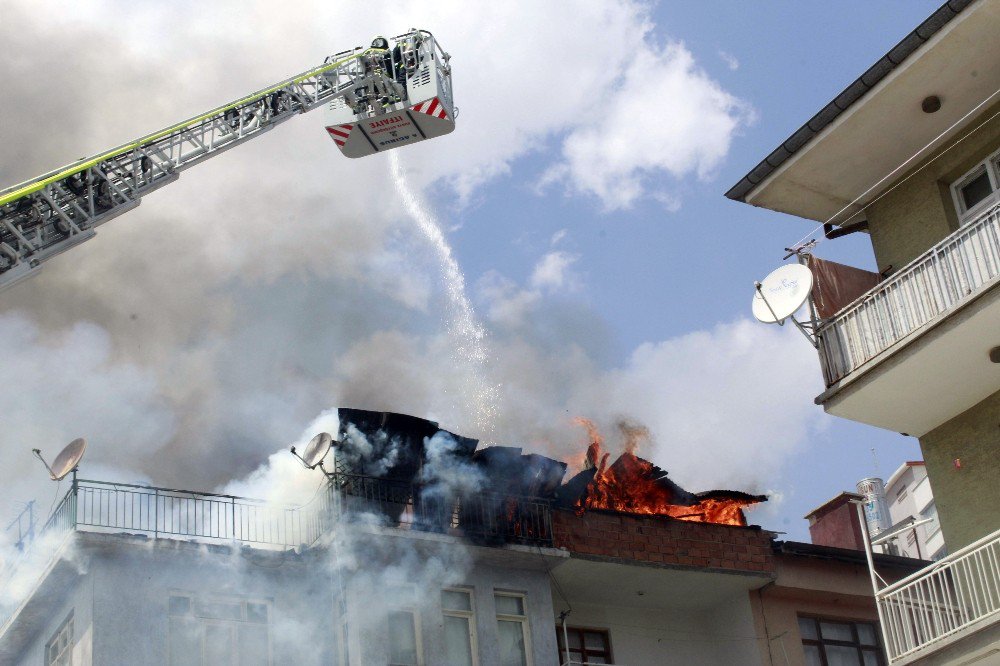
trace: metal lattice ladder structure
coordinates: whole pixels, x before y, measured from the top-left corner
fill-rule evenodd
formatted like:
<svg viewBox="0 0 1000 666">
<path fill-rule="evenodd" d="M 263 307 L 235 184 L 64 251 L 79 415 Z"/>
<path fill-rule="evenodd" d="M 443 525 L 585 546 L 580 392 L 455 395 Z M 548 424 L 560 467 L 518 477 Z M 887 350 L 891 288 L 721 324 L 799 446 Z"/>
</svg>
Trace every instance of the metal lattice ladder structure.
<svg viewBox="0 0 1000 666">
<path fill-rule="evenodd" d="M 293 117 L 327 104 L 340 97 L 351 99 L 359 93 L 398 103 L 406 95 L 384 66 L 387 48 L 357 48 L 328 57 L 324 64 L 234 101 L 105 152 L 0 191 L 0 291 L 38 272 L 43 262 L 95 236 L 96 227 L 138 206 L 143 196 L 177 179 L 180 172 L 264 133 Z M 394 39 L 405 39 L 413 32 Z"/>
</svg>

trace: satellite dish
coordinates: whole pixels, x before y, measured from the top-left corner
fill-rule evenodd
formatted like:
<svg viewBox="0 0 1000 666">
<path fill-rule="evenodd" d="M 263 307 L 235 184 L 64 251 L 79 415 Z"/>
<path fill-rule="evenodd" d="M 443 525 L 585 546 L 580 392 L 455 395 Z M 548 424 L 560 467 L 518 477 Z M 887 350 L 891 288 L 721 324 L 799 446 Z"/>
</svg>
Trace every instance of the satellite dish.
<svg viewBox="0 0 1000 666">
<path fill-rule="evenodd" d="M 312 438 L 306 446 L 303 455 L 299 456 L 304 465 L 309 469 L 313 469 L 320 464 L 329 451 L 333 443 L 332 437 L 329 433 L 321 432 Z M 295 454 L 294 446 L 291 453 Z"/>
<path fill-rule="evenodd" d="M 45 465 L 49 472 L 51 480 L 60 481 L 76 469 L 84 454 L 86 449 L 86 441 L 82 438 L 77 438 L 71 442 L 59 453 L 51 466 L 48 465 L 42 457 L 39 449 L 33 449 L 34 453 Z"/>
<path fill-rule="evenodd" d="M 752 303 L 752 311 L 755 318 L 764 323 L 780 323 L 793 314 L 804 304 L 812 289 L 813 277 L 811 270 L 802 264 L 795 263 L 784 265 L 771 272 L 762 282 L 756 284 L 756 288 Z"/>
</svg>

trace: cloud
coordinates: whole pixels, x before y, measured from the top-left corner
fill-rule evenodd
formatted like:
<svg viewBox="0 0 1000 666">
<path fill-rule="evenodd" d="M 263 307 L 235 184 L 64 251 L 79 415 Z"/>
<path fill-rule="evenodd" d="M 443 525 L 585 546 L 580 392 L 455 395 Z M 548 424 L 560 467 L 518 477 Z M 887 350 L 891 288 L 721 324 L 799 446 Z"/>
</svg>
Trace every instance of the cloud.
<svg viewBox="0 0 1000 666">
<path fill-rule="evenodd" d="M 551 291 L 557 291 L 571 286 L 573 278 L 570 272 L 571 267 L 580 257 L 563 251 L 552 251 L 543 256 L 536 265 L 529 280 L 533 288 Z"/>
<path fill-rule="evenodd" d="M 739 68 L 740 64 L 738 59 L 734 56 L 726 51 L 720 50 L 718 54 L 720 58 L 726 65 L 731 71 L 735 71 Z"/>
<path fill-rule="evenodd" d="M 662 195 L 665 186 L 656 183 L 669 177 L 678 180 L 690 175 L 703 179 L 710 177 L 726 155 L 735 132 L 753 120 L 753 112 L 747 104 L 727 92 L 698 66 L 693 56 L 681 43 L 672 42 L 662 46 L 647 42 L 636 50 L 613 87 L 601 92 L 597 99 L 606 100 L 607 104 L 592 104 L 562 142 L 561 160 L 547 171 L 542 180 L 543 184 L 564 183 L 570 191 L 595 195 L 608 210 L 627 208 L 644 196 L 654 193 Z"/>
</svg>

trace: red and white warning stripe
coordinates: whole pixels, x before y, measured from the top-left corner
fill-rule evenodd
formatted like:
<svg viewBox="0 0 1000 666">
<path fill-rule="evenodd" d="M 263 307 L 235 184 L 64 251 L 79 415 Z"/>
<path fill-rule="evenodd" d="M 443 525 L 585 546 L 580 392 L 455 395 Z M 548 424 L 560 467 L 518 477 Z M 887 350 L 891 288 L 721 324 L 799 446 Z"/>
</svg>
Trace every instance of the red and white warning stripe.
<svg viewBox="0 0 1000 666">
<path fill-rule="evenodd" d="M 412 107 L 413 111 L 423 113 L 442 119 L 447 119 L 448 115 L 443 106 L 437 97 L 427 100 Z"/>
<path fill-rule="evenodd" d="M 349 137 L 350 133 L 354 126 L 353 124 L 342 124 L 344 125 L 330 126 L 325 128 L 338 146 L 343 147 Z"/>
</svg>

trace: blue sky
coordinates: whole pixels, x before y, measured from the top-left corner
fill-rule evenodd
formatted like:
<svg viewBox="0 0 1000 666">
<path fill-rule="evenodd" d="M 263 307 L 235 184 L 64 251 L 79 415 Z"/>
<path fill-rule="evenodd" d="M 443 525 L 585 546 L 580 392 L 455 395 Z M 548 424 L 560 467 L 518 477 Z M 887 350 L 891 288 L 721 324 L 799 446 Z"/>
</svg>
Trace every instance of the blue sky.
<svg viewBox="0 0 1000 666">
<path fill-rule="evenodd" d="M 397 152 L 409 179 L 446 231 L 491 345 L 487 382 L 502 388 L 496 439 L 572 458 L 585 443 L 572 415 L 599 420 L 615 450 L 614 420 L 624 416 L 648 424 L 653 438 L 641 452 L 671 471 L 675 481 L 695 492 L 717 485 L 776 493 L 772 506 L 751 516 L 765 527 L 808 541 L 804 513 L 873 472 L 873 446 L 883 477 L 920 453 L 915 440 L 828 417 L 811 400 L 822 389 L 817 357 L 797 333 L 748 322 L 752 284 L 781 262 L 784 247 L 812 229 L 812 223 L 730 202 L 722 193 L 933 11 L 938 2 L 490 3 L 413 2 L 404 7 L 372 7 L 370 3 L 257 2 L 120 6 L 107 0 L 39 9 L 27 0 L 11 3 L 0 36 L 8 51 L 0 70 L 17 104 L 0 127 L 0 180 L 10 184 L 162 126 L 318 63 L 327 54 L 418 23 L 434 30 L 453 57 L 456 102 L 462 110 L 455 134 Z M 385 156 L 345 161 L 323 134 L 321 117 L 306 117 L 192 171 L 33 279 L 0 297 L 0 330 L 20 351 L 8 360 L 0 443 L 7 465 L 0 517 L 29 497 L 49 497 L 24 442 L 52 451 L 75 436 L 88 435 L 90 474 L 208 489 L 247 474 L 308 431 L 317 415 L 336 405 L 399 410 L 434 418 L 453 430 L 479 436 L 457 397 L 470 389 L 469 370 L 455 356 L 437 260 L 393 190 Z M 819 256 L 861 266 L 874 263 L 866 235 L 820 244 Z"/>
</svg>

